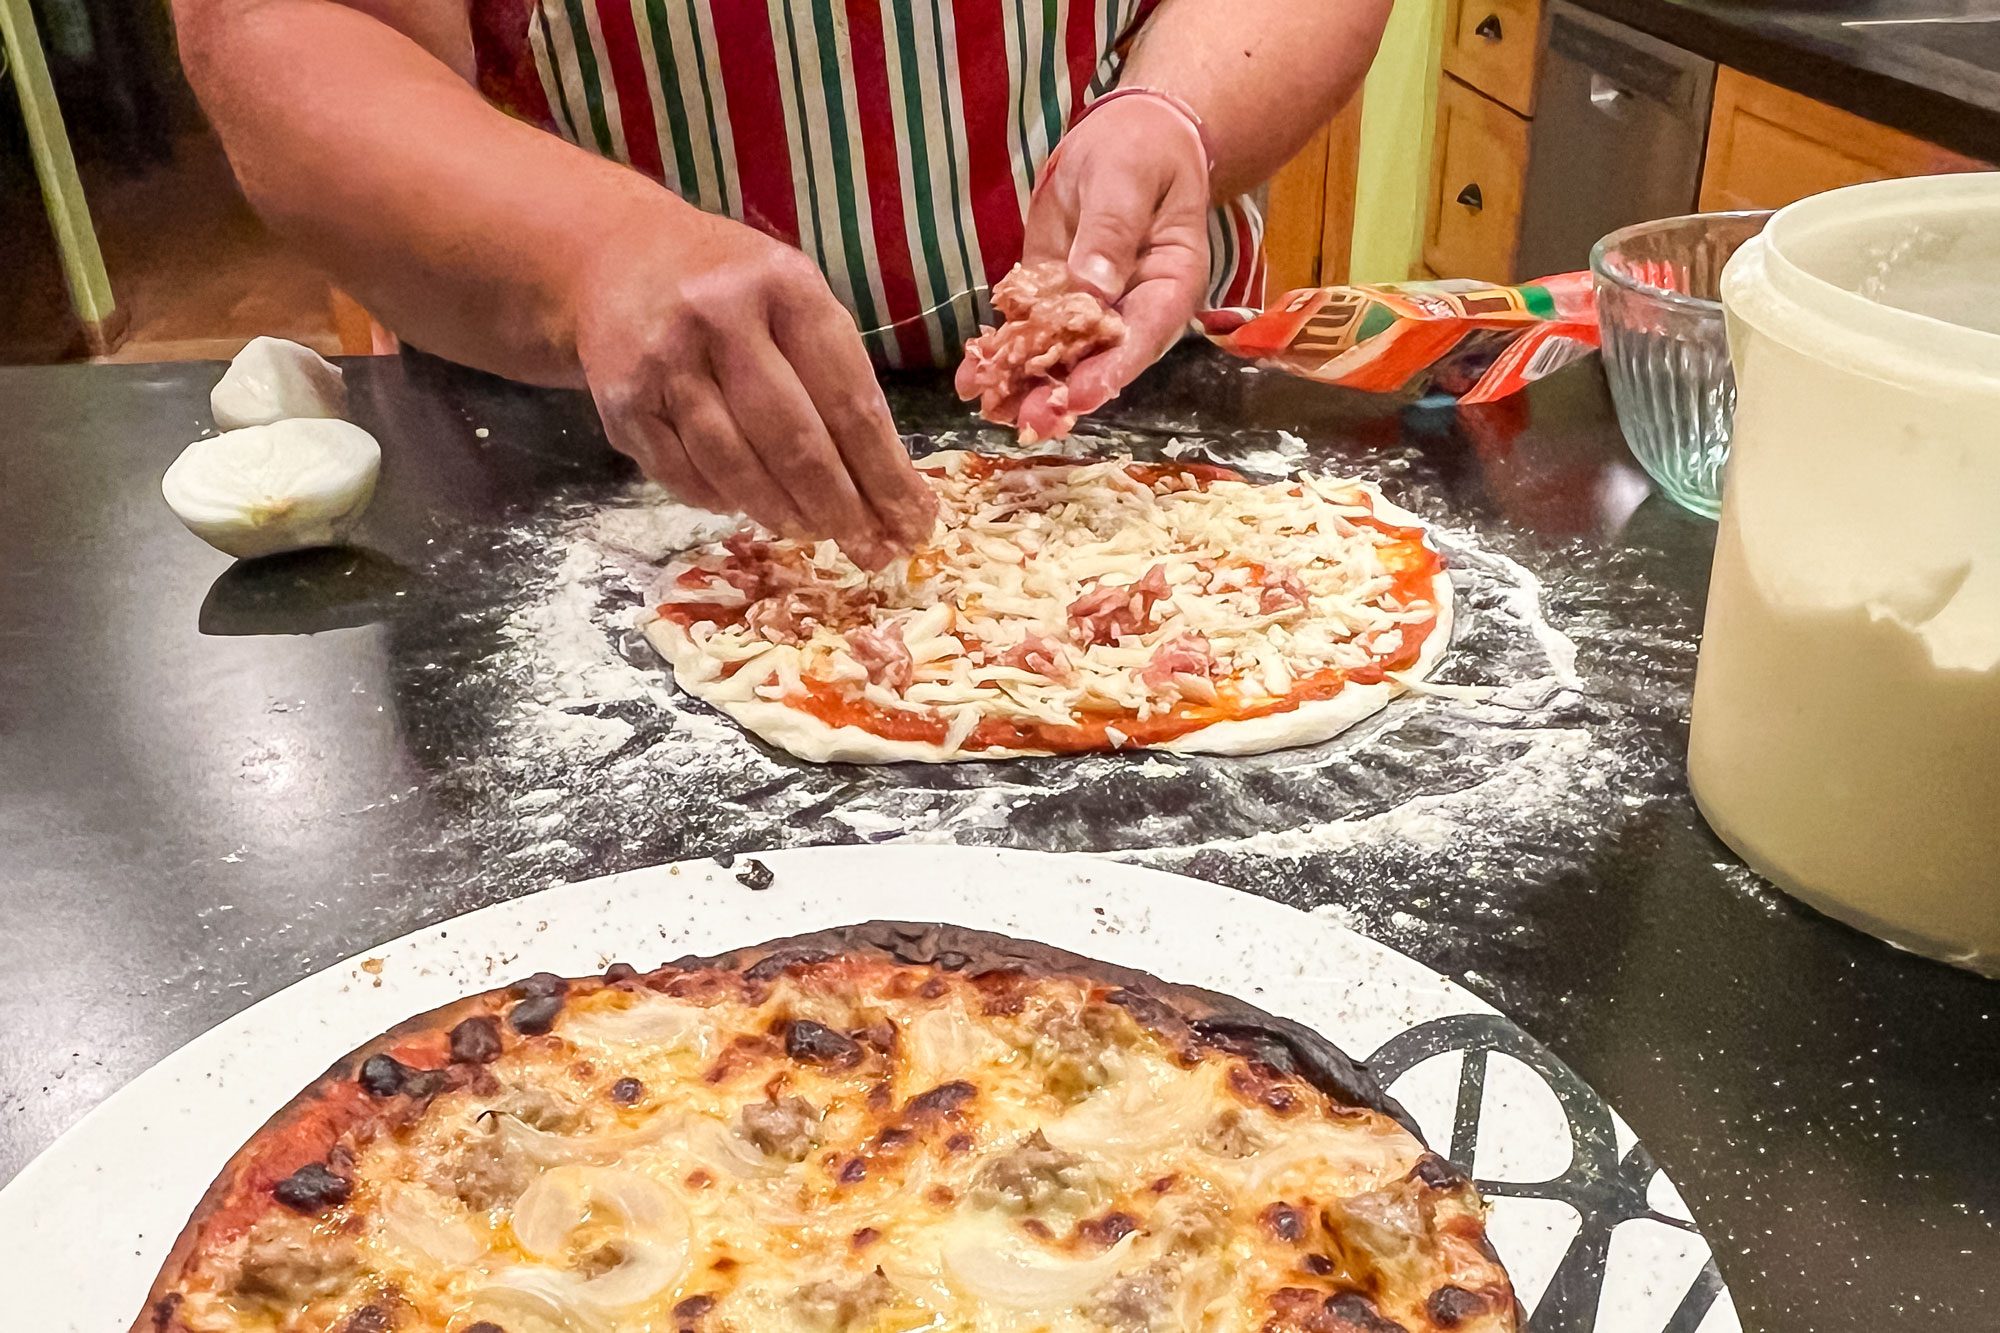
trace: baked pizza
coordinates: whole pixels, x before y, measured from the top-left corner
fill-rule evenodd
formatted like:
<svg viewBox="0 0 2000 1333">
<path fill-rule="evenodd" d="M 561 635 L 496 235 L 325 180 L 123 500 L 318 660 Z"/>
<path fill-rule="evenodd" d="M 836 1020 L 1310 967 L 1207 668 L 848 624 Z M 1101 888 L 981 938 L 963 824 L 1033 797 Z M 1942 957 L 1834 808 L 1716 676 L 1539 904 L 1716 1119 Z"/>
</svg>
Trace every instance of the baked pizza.
<svg viewBox="0 0 2000 1333">
<path fill-rule="evenodd" d="M 930 543 L 875 575 L 861 570 L 832 544 L 776 540 L 752 528 L 682 555 L 668 567 L 644 629 L 682 686 L 776 746 L 812 761 L 945 761 L 1144 747 L 1241 755 L 1324 740 L 1374 712 L 1434 667 L 1450 636 L 1450 579 L 1418 520 L 1362 482 L 1313 476 L 1258 483 L 1225 468 L 1189 462 L 1085 461 L 943 452 L 919 463 L 940 498 L 941 520 Z"/>
<path fill-rule="evenodd" d="M 1482 1200 L 1458 1170 L 1425 1149 L 1407 1115 L 1355 1064 L 1314 1033 L 1236 1001 L 1033 944 L 951 927 L 873 922 L 639 973 L 620 965 L 585 981 L 540 975 L 417 1018 L 344 1058 L 280 1112 L 227 1164 L 172 1251 L 134 1333 L 455 1333 L 1034 1330 L 1490 1333 L 1520 1324 L 1509 1280 L 1484 1234 Z"/>
</svg>

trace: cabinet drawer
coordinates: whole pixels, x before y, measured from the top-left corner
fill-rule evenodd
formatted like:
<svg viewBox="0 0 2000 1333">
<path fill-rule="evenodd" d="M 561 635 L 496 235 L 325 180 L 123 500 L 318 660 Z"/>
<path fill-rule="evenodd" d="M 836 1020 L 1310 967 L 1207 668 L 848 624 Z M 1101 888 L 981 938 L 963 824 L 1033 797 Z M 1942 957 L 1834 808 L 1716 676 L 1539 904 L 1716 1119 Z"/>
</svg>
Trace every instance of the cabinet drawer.
<svg viewBox="0 0 2000 1333">
<path fill-rule="evenodd" d="M 1512 281 L 1520 225 L 1523 181 L 1528 154 L 1528 121 L 1448 77 L 1441 82 L 1437 136 L 1424 255 L 1425 266 L 1444 277 Z"/>
<path fill-rule="evenodd" d="M 1468 85 L 1524 115 L 1533 115 L 1543 0 L 1448 0 L 1442 62 L 1444 70 Z"/>
</svg>

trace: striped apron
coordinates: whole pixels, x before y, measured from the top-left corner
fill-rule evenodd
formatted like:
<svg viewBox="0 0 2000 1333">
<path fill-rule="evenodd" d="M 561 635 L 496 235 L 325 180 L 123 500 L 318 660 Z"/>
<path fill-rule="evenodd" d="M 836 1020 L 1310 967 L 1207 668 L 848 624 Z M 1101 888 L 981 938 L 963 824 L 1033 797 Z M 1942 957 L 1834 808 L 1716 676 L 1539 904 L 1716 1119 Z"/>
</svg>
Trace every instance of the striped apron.
<svg viewBox="0 0 2000 1333">
<path fill-rule="evenodd" d="M 471 0 L 480 90 L 501 108 L 652 177 L 704 210 L 735 217 L 806 251 L 858 322 L 878 363 L 890 366 L 948 366 L 991 309 L 982 293 L 1021 257 L 1028 198 L 1056 142 L 1081 111 L 1118 82 L 1127 44 L 1159 0 Z M 1217 208 L 1211 216 L 1211 306 L 1258 306 L 1263 292 L 1262 219 L 1246 197 Z"/>
</svg>

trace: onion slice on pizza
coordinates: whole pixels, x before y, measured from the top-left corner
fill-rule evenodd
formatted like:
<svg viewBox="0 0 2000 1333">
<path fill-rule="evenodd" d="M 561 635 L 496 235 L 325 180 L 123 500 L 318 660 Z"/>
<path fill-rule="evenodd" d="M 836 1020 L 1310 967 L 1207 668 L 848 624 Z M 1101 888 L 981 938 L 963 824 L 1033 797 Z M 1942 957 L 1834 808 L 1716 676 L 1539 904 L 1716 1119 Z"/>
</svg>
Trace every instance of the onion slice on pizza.
<svg viewBox="0 0 2000 1333">
<path fill-rule="evenodd" d="M 1367 1073 L 1319 1035 L 1241 1002 L 1028 942 L 949 926 L 874 921 L 641 972 L 617 965 L 598 978 L 533 977 L 417 1017 L 343 1058 L 276 1115 L 225 1166 L 170 1254 L 132 1333 L 803 1333 L 1049 1330 L 1053 1333 L 1513 1333 L 1521 1322 L 1511 1283 L 1487 1240 L 1484 1202 L 1464 1174 L 1424 1148 L 1409 1118 Z"/>
</svg>

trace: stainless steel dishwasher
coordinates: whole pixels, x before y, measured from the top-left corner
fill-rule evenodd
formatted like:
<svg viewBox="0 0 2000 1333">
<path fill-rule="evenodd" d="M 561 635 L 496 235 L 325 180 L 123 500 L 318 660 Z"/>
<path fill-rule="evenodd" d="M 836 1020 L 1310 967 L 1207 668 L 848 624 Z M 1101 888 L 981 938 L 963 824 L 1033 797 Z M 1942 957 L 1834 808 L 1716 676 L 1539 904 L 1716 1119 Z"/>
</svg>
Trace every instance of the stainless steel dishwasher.
<svg viewBox="0 0 2000 1333">
<path fill-rule="evenodd" d="M 1553 0 L 1540 78 L 1537 111 L 1532 126 L 1516 272 L 1523 279 L 1584 268 L 1592 245 L 1610 231 L 1640 221 L 1694 211 L 1717 70 L 1715 63 L 1562 0 Z"/>
</svg>

